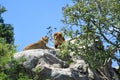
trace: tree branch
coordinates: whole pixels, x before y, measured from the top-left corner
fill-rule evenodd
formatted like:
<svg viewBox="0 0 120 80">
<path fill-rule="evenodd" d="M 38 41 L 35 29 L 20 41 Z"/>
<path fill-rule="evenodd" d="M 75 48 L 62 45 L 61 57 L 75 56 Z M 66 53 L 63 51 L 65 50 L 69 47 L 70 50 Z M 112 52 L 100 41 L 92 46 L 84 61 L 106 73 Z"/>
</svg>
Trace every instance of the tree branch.
<svg viewBox="0 0 120 80">
<path fill-rule="evenodd" d="M 101 36 L 109 43 L 117 47 L 118 48 L 120 48 L 120 45 L 118 44 L 113 43 L 113 42 L 106 38 L 106 37 L 103 33 L 100 27 L 98 27 L 96 23 L 94 22 L 96 21 L 91 20 L 91 21 L 94 25 L 95 26 L 96 26 L 99 31 Z"/>
</svg>

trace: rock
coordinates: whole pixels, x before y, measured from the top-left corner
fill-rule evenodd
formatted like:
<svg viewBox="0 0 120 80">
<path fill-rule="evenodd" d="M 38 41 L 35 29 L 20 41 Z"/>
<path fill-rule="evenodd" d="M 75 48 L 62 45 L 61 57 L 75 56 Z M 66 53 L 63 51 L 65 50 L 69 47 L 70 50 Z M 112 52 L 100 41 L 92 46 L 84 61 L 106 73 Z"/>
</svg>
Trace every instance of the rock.
<svg viewBox="0 0 120 80">
<path fill-rule="evenodd" d="M 61 60 L 54 55 L 53 54 L 54 51 L 53 50 L 49 50 L 45 49 L 47 50 L 37 49 L 35 50 L 30 50 L 19 52 L 14 55 L 14 58 L 18 60 L 22 58 L 25 58 L 26 60 L 23 64 L 24 67 L 27 68 L 31 69 L 35 67 L 36 65 L 41 64 L 41 65 L 48 64 L 50 65 L 57 64 L 59 63 L 61 67 L 62 66 L 64 65 L 64 61 Z M 57 52 L 56 53 L 57 55 Z"/>
<path fill-rule="evenodd" d="M 84 60 L 79 58 L 80 59 L 73 59 L 73 63 L 69 64 L 71 65 L 66 64 L 66 60 L 72 59 L 72 57 L 69 57 L 69 58 L 65 60 L 61 58 L 60 59 L 59 53 L 55 50 L 51 49 L 53 50 L 47 49 L 36 49 L 32 50 L 28 50 L 16 53 L 14 56 L 14 59 L 19 60 L 22 58 L 25 59 L 22 63 L 22 65 L 25 69 L 30 71 L 32 73 L 30 74 L 38 75 L 38 76 L 37 80 L 44 80 L 48 79 L 53 80 L 112 80 L 112 78 L 110 79 L 111 78 L 107 78 L 105 77 L 111 77 L 109 72 L 107 75 L 109 76 L 106 76 L 106 72 L 104 75 L 104 71 L 107 71 L 108 73 L 108 69 L 105 67 L 106 68 L 102 68 L 98 70 L 91 70 L 87 64 L 86 64 Z M 105 78 L 101 77 L 99 76 L 103 75 Z M 111 69 L 110 67 L 109 69 Z M 112 74 L 112 71 L 111 72 Z M 34 76 L 33 77 L 34 79 Z"/>
</svg>

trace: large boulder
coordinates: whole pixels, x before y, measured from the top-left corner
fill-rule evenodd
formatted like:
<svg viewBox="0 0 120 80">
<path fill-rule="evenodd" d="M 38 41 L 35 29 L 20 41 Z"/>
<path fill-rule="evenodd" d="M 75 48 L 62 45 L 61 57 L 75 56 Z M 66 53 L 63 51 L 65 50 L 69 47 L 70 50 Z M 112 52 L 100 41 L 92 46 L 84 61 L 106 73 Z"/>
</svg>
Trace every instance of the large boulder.
<svg viewBox="0 0 120 80">
<path fill-rule="evenodd" d="M 16 53 L 14 56 L 14 59 L 19 60 L 22 58 L 26 59 L 19 65 L 22 65 L 26 71 L 28 71 L 32 74 L 34 75 L 38 75 L 38 80 L 44 80 L 48 79 L 53 80 L 112 80 L 112 78 L 115 74 L 115 73 L 110 66 L 109 68 L 108 65 L 106 67 L 96 70 L 91 69 L 93 70 L 91 70 L 88 65 L 87 65 L 83 59 L 73 59 L 71 55 L 71 59 L 70 56 L 65 60 L 61 58 L 60 57 L 58 51 L 49 49 L 35 49 L 33 50 L 28 50 Z M 72 63 L 68 64 L 67 61 L 73 61 Z M 117 79 L 117 74 L 116 77 Z"/>
</svg>

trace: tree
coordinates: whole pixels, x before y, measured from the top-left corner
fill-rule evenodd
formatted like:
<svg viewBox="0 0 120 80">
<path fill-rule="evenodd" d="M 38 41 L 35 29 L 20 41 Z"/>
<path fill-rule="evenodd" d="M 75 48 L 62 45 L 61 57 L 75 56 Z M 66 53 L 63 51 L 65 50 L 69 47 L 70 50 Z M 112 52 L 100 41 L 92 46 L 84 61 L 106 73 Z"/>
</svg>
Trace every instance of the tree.
<svg viewBox="0 0 120 80">
<path fill-rule="evenodd" d="M 6 11 L 5 7 L 1 6 L 3 7 L 0 6 L 0 68 L 2 66 L 3 67 L 7 62 L 11 60 L 11 57 L 15 51 L 15 47 L 13 43 L 14 43 L 14 42 L 13 35 L 14 37 L 13 32 L 13 27 L 9 24 L 4 24 L 4 20 L 2 19 L 1 14 L 5 12 Z"/>
<path fill-rule="evenodd" d="M 2 13 L 4 13 L 6 10 L 4 6 L 1 7 L 0 5 L 0 41 L 4 40 L 6 43 L 13 44 L 14 42 L 14 35 L 13 28 L 11 24 L 5 24 L 3 18 L 1 17 Z"/>
<path fill-rule="evenodd" d="M 66 26 L 62 27 L 64 28 L 62 29 L 65 35 L 70 37 L 73 38 L 77 37 L 75 43 L 77 44 L 69 45 L 70 47 L 71 45 L 73 49 L 71 49 L 71 47 L 68 49 L 64 48 L 68 51 L 69 50 L 73 51 L 75 55 L 80 56 L 85 59 L 88 64 L 92 67 L 98 66 L 102 66 L 102 65 L 107 63 L 109 60 L 113 59 L 117 61 L 120 67 L 120 64 L 120 25 L 120 1 L 118 0 L 72 0 L 73 2 L 72 6 L 67 4 L 64 8 L 63 6 L 63 13 L 64 17 L 62 21 Z M 78 48 L 80 46 L 84 46 L 81 48 L 80 49 L 78 53 Z"/>
<path fill-rule="evenodd" d="M 11 24 L 5 24 L 3 18 L 1 17 L 2 13 L 4 13 L 6 11 L 5 7 L 1 6 L 3 7 L 0 6 L 0 80 L 30 80 L 28 75 L 26 74 L 24 70 L 21 70 L 19 65 L 21 61 L 22 63 L 23 59 L 19 61 L 15 61 L 13 58 L 13 54 L 16 52 L 16 48 L 14 44 L 14 37 L 13 26 L 12 28 Z"/>
</svg>

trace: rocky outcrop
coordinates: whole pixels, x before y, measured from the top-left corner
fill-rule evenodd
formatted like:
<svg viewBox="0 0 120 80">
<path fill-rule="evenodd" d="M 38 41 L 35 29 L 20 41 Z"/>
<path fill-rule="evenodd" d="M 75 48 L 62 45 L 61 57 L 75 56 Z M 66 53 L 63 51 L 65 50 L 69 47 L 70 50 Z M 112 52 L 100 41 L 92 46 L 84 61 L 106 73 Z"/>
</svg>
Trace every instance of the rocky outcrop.
<svg viewBox="0 0 120 80">
<path fill-rule="evenodd" d="M 20 64 L 25 69 L 26 69 L 26 71 L 30 72 L 30 76 L 31 74 L 34 78 L 34 75 L 38 75 L 37 80 L 47 80 L 45 79 L 54 80 L 114 80 L 112 79 L 116 74 L 116 80 L 118 80 L 117 77 L 117 75 L 111 67 L 110 66 L 112 65 L 106 65 L 105 67 L 101 67 L 100 69 L 95 70 L 91 70 L 88 65 L 87 65 L 83 59 L 73 59 L 72 56 L 69 56 L 64 59 L 62 58 L 60 58 L 58 51 L 54 50 L 46 49 L 42 50 L 44 49 L 37 49 L 33 50 L 28 50 L 16 53 L 14 56 L 14 59 L 19 60 L 22 58 L 26 59 Z M 69 65 L 68 62 L 68 61 L 72 61 L 72 63 L 69 62 Z"/>
</svg>

